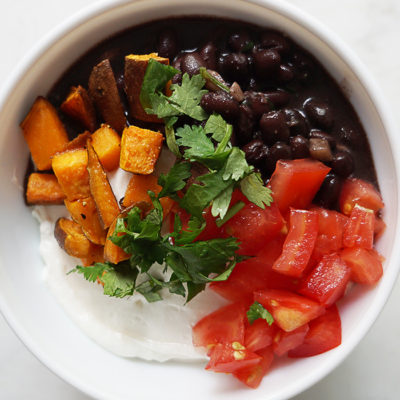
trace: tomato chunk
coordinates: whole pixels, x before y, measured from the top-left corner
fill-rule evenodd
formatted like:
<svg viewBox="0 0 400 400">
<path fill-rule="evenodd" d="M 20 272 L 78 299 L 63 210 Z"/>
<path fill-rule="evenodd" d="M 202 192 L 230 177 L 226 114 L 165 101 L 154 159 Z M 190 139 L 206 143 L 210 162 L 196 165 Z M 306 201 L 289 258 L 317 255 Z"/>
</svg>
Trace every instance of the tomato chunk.
<svg viewBox="0 0 400 400">
<path fill-rule="evenodd" d="M 287 275 L 295 277 L 299 277 L 307 266 L 313 251 L 318 231 L 318 214 L 313 211 L 299 210 L 291 209 L 290 214 L 290 226 L 289 231 L 283 246 L 283 250 L 281 255 L 276 261 L 273 266 L 274 271 Z"/>
<path fill-rule="evenodd" d="M 274 200 L 278 205 L 279 209 L 284 216 L 290 207 L 297 208 L 307 208 L 311 203 L 315 195 L 319 189 L 325 177 L 331 169 L 319 161 L 308 159 L 298 159 L 296 160 L 287 161 L 279 160 L 276 165 L 276 168 L 271 178 L 269 185 L 273 193 Z"/>
<path fill-rule="evenodd" d="M 243 345 L 238 342 L 230 343 L 218 344 L 213 347 L 210 352 L 210 360 L 206 367 L 207 370 L 212 370 L 216 372 L 233 373 L 243 368 L 247 368 L 255 366 L 263 359 L 258 355 L 246 349 Z"/>
<path fill-rule="evenodd" d="M 344 247 L 355 247 L 355 246 L 364 248 L 369 249 L 373 248 L 374 235 L 375 221 L 375 216 L 373 210 L 367 209 L 356 204 L 351 212 L 349 220 L 345 227 L 343 238 L 343 243 Z"/>
<path fill-rule="evenodd" d="M 272 344 L 277 329 L 274 324 L 270 325 L 263 319 L 258 319 L 250 325 L 246 327 L 245 334 L 245 338 L 244 343 L 246 348 L 252 351 L 256 352 Z"/>
<path fill-rule="evenodd" d="M 323 353 L 336 347 L 341 344 L 341 322 L 338 310 L 335 304 L 327 309 L 325 314 L 315 319 L 309 323 L 309 330 L 304 339 L 304 343 L 294 349 L 289 351 L 288 356 L 296 358 L 299 357 L 308 357 Z"/>
<path fill-rule="evenodd" d="M 208 347 L 220 343 L 244 342 L 244 332 L 245 328 L 244 321 L 246 309 L 243 304 L 235 303 L 223 307 L 210 314 L 209 314 L 196 323 L 196 324 L 193 328 L 193 345 L 198 346 Z"/>
<path fill-rule="evenodd" d="M 355 282 L 363 284 L 368 284 L 372 285 L 378 282 L 383 273 L 381 257 L 375 250 L 371 250 L 356 247 L 352 248 L 344 249 L 341 252 L 341 256 L 350 268 L 351 270 L 351 279 Z"/>
<path fill-rule="evenodd" d="M 274 339 L 273 348 L 274 352 L 277 356 L 281 356 L 285 354 L 289 351 L 297 347 L 302 344 L 306 335 L 309 330 L 308 323 L 290 332 L 286 332 L 281 330 L 277 333 Z"/>
<path fill-rule="evenodd" d="M 251 388 L 257 388 L 261 382 L 263 378 L 270 368 L 273 361 L 274 356 L 273 351 L 271 346 L 270 346 L 257 352 L 257 353 L 261 358 L 257 364 L 253 366 L 244 368 L 234 373 L 235 377 Z"/>
<path fill-rule="evenodd" d="M 275 290 L 263 290 L 254 292 L 254 300 L 262 304 L 272 315 L 276 324 L 282 329 L 287 332 L 290 332 L 305 324 L 324 313 L 325 310 L 323 306 L 316 302 L 307 298 L 287 291 Z"/>
<path fill-rule="evenodd" d="M 344 293 L 347 284 L 350 278 L 351 270 L 338 254 L 331 254 L 323 257 L 319 263 L 306 278 L 303 282 L 299 290 L 300 293 L 321 303 L 327 306 L 331 305 L 337 301 Z"/>
<path fill-rule="evenodd" d="M 376 190 L 372 184 L 361 179 L 350 178 L 345 181 L 342 188 L 339 200 L 340 208 L 341 212 L 346 215 L 350 215 L 351 212 L 356 204 L 358 204 L 363 207 L 370 209 L 376 212 L 384 207 L 384 205 L 380 193 Z"/>
</svg>

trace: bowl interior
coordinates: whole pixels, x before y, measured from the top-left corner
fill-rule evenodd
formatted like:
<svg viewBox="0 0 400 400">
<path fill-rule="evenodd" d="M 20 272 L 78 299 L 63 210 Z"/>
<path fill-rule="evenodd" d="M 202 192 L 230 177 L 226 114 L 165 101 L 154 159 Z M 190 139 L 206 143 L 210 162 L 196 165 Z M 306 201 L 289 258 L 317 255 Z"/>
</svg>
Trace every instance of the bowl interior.
<svg viewBox="0 0 400 400">
<path fill-rule="evenodd" d="M 345 49 L 340 48 L 341 58 L 336 54 L 337 44 L 323 28 L 287 5 L 262 0 L 247 2 L 239 0 L 223 1 L 148 0 L 128 3 L 121 2 L 105 3 L 81 13 L 43 41 L 14 75 L 15 83 L 0 101 L 0 125 L 2 129 L 0 136 L 0 213 L 4 226 L 0 233 L 0 306 L 9 323 L 30 349 L 55 372 L 75 386 L 97 398 L 154 398 L 162 392 L 173 393 L 176 399 L 185 398 L 189 392 L 192 399 L 280 399 L 294 395 L 317 381 L 341 361 L 362 337 L 373 322 L 388 296 L 397 274 L 399 256 L 394 244 L 398 226 L 398 188 L 397 167 L 394 156 L 396 139 L 387 129 L 376 104 L 376 97 L 372 101 L 369 82 L 362 69 Z M 281 360 L 256 391 L 246 389 L 228 376 L 204 372 L 199 364 L 170 363 L 166 365 L 116 357 L 101 348 L 89 339 L 74 325 L 56 302 L 43 281 L 43 265 L 39 255 L 39 236 L 38 227 L 23 199 L 23 181 L 28 158 L 28 150 L 18 126 L 38 94 L 44 96 L 63 71 L 83 53 L 101 40 L 125 28 L 148 21 L 178 15 L 209 15 L 230 17 L 285 31 L 296 41 L 316 56 L 347 93 L 361 120 L 369 138 L 381 189 L 386 205 L 384 217 L 388 226 L 378 245 L 379 251 L 386 257 L 384 277 L 374 290 L 357 287 L 340 305 L 343 328 L 343 344 L 337 349 L 316 357 L 295 361 Z M 354 65 L 359 72 L 357 77 L 353 71 Z"/>
</svg>

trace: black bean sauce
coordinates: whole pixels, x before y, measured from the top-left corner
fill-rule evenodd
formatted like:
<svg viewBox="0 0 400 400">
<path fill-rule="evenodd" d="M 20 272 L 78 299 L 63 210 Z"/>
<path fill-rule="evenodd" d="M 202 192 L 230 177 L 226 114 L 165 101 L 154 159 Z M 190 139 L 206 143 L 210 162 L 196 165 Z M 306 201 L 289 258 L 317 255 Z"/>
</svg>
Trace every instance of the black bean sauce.
<svg viewBox="0 0 400 400">
<path fill-rule="evenodd" d="M 378 186 L 368 141 L 357 115 L 338 85 L 314 57 L 284 34 L 237 21 L 205 17 L 181 17 L 163 21 L 155 21 L 126 30 L 100 43 L 77 60 L 64 74 L 49 92 L 48 98 L 58 108 L 73 86 L 81 85 L 87 87 L 89 75 L 94 65 L 107 58 L 111 63 L 123 103 L 127 111 L 124 89 L 124 57 L 128 54 L 145 54 L 157 51 L 162 56 L 169 57 L 172 65 L 191 75 L 197 73 L 202 66 L 214 71 L 229 86 L 235 82 L 239 90 L 229 94 L 223 91 L 211 91 L 203 97 L 201 104 L 208 113 L 217 112 L 234 126 L 233 142 L 245 151 L 247 160 L 259 170 L 267 182 L 274 169 L 277 160 L 311 157 L 318 159 L 332 168 L 315 200 L 326 207 L 335 208 L 342 181 L 349 176 L 362 178 Z M 61 116 L 72 138 L 83 130 L 66 117 Z M 126 110 L 128 123 L 151 128 L 148 124 L 133 119 Z M 174 82 L 179 83 L 181 77 L 175 76 Z"/>
</svg>

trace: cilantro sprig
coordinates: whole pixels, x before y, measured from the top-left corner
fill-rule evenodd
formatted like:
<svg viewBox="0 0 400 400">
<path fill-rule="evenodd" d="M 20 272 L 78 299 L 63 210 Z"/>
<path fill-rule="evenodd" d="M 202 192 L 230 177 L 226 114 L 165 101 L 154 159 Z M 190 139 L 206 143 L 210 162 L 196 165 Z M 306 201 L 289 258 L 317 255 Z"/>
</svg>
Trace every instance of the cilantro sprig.
<svg viewBox="0 0 400 400">
<path fill-rule="evenodd" d="M 254 302 L 250 307 L 248 311 L 247 312 L 247 317 L 250 324 L 253 324 L 255 320 L 259 319 L 263 319 L 269 324 L 267 325 L 272 325 L 274 321 L 274 319 L 272 315 L 258 302 Z"/>
</svg>

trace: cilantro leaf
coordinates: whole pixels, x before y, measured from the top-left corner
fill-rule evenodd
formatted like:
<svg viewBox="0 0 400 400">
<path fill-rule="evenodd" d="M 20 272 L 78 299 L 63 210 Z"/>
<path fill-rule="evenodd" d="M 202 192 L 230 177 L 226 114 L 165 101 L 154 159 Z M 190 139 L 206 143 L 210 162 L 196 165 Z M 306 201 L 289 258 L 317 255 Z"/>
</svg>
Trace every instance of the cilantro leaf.
<svg viewBox="0 0 400 400">
<path fill-rule="evenodd" d="M 138 275 L 138 270 L 130 267 L 129 263 L 119 263 L 109 270 L 100 278 L 104 285 L 104 294 L 110 296 L 122 298 L 128 296 L 132 295 L 135 289 L 135 285 L 136 279 Z"/>
<path fill-rule="evenodd" d="M 211 115 L 210 116 L 207 121 L 204 128 L 206 133 L 208 134 L 212 134 L 212 138 L 218 142 L 222 141 L 228 129 L 229 124 L 223 119 L 221 115 L 215 113 Z"/>
<path fill-rule="evenodd" d="M 149 279 L 136 287 L 136 291 L 144 296 L 149 303 L 152 302 L 161 301 L 162 299 L 161 294 L 160 296 L 159 292 L 162 288 L 163 287 L 159 285 L 153 280 Z"/>
<path fill-rule="evenodd" d="M 247 312 L 247 317 L 250 324 L 253 324 L 255 320 L 259 319 L 260 318 L 266 320 L 266 322 L 271 326 L 274 321 L 274 319 L 270 313 L 258 302 L 254 302 L 250 307 L 248 311 Z"/>
<path fill-rule="evenodd" d="M 245 157 L 245 153 L 237 147 L 233 147 L 231 152 L 224 167 L 223 174 L 223 180 L 231 179 L 237 181 L 241 179 L 249 173 L 254 169 L 253 167 L 248 165 Z"/>
<path fill-rule="evenodd" d="M 82 274 L 87 281 L 92 282 L 96 282 L 97 278 L 102 276 L 104 272 L 108 271 L 112 268 L 111 264 L 105 263 L 96 263 L 92 266 L 86 266 L 88 267 L 78 266 L 67 273 L 68 275 L 75 272 Z"/>
<path fill-rule="evenodd" d="M 186 184 L 186 180 L 191 176 L 191 167 L 190 163 L 185 162 L 181 162 L 175 164 L 168 173 L 160 175 L 158 179 L 158 184 L 163 187 L 158 196 L 160 198 L 173 195 L 184 188 Z"/>
<path fill-rule="evenodd" d="M 170 118 L 168 122 L 165 126 L 165 130 L 166 142 L 169 149 L 173 154 L 179 158 L 181 158 L 181 153 L 180 153 L 178 144 L 176 142 L 175 134 L 174 130 L 172 126 L 176 121 L 176 119 L 174 118 Z"/>
<path fill-rule="evenodd" d="M 223 191 L 213 200 L 211 212 L 214 217 L 215 217 L 219 216 L 222 220 L 224 218 L 228 210 L 230 203 L 234 187 L 232 183 L 230 186 L 229 186 Z"/>
<path fill-rule="evenodd" d="M 253 173 L 242 179 L 240 183 L 240 187 L 243 194 L 252 202 L 264 210 L 265 206 L 269 206 L 273 201 L 271 190 L 263 184 L 261 177 L 259 173 Z"/>
<path fill-rule="evenodd" d="M 175 244 L 178 245 L 187 244 L 193 242 L 200 234 L 204 229 L 206 225 L 205 221 L 196 217 L 191 216 L 188 222 L 188 230 L 182 230 L 182 224 L 180 218 L 178 214 L 176 214 L 174 224 L 174 231 L 171 235 L 175 240 Z"/>
<path fill-rule="evenodd" d="M 185 126 L 177 129 L 176 134 L 178 137 L 176 141 L 178 145 L 186 147 L 184 154 L 185 159 L 193 159 L 195 160 L 212 155 L 215 150 L 214 145 L 211 140 L 206 134 L 204 130 L 201 126 L 193 125 L 194 126 L 185 125 Z"/>
</svg>

